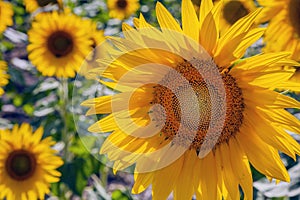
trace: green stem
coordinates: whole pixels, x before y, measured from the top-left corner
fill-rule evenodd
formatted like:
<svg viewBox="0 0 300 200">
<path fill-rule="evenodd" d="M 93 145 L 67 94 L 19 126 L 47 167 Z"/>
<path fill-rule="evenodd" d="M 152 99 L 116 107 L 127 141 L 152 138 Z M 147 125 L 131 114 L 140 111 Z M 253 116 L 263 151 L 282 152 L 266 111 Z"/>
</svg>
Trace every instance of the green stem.
<svg viewBox="0 0 300 200">
<path fill-rule="evenodd" d="M 68 91 L 68 79 L 66 78 L 62 78 L 61 80 L 61 84 L 60 101 L 60 107 L 61 115 L 63 122 L 63 127 L 61 135 L 62 141 L 63 141 L 65 145 L 64 149 L 63 156 L 64 161 L 67 161 L 68 157 L 68 150 L 69 142 L 68 127 L 67 125 L 68 121 L 67 116 L 68 118 L 67 107 L 69 102 Z"/>
<path fill-rule="evenodd" d="M 101 176 L 101 181 L 103 185 L 104 188 L 106 188 L 108 183 L 108 171 L 109 171 L 108 167 L 104 166 L 103 170 L 100 172 Z"/>
</svg>

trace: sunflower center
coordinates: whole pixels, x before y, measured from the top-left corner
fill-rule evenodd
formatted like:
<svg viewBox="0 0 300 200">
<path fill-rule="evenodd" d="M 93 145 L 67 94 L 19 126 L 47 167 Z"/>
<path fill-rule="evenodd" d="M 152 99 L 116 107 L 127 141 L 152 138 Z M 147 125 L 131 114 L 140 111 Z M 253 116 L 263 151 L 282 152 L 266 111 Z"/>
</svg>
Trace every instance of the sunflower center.
<svg viewBox="0 0 300 200">
<path fill-rule="evenodd" d="M 10 153 L 7 159 L 5 164 L 7 173 L 8 173 L 10 177 L 16 180 L 20 181 L 25 180 L 29 178 L 34 174 L 36 167 L 36 160 L 34 156 L 34 155 L 27 151 L 23 150 L 18 150 L 11 153 Z"/>
<path fill-rule="evenodd" d="M 127 0 L 117 0 L 116 4 L 118 8 L 123 9 L 125 9 L 126 8 L 128 4 Z"/>
<path fill-rule="evenodd" d="M 43 7 L 51 3 L 57 3 L 57 0 L 37 0 L 37 2 L 39 6 L 39 7 Z"/>
<path fill-rule="evenodd" d="M 72 51 L 74 45 L 72 36 L 70 34 L 63 31 L 58 31 L 56 32 L 55 32 L 49 37 L 47 42 L 48 48 L 51 52 L 51 53 L 57 57 L 62 57 L 68 54 Z"/>
<path fill-rule="evenodd" d="M 296 32 L 298 35 L 299 38 L 300 34 L 300 12 L 299 14 L 300 6 L 300 0 L 290 0 L 289 9 L 289 17 L 292 25 L 296 31 Z"/>
<path fill-rule="evenodd" d="M 232 25 L 237 21 L 248 14 L 250 14 L 249 13 L 248 9 L 246 9 L 242 2 L 238 1 L 229 1 L 224 5 L 223 12 L 224 18 L 228 23 Z"/>
<path fill-rule="evenodd" d="M 178 64 L 174 71 L 167 73 L 159 84 L 154 87 L 154 95 L 153 104 L 159 104 L 162 106 L 153 107 L 153 120 L 158 122 L 165 121 L 161 132 L 165 139 L 170 139 L 174 143 L 190 148 L 194 148 L 199 152 L 204 140 L 214 143 L 213 146 L 218 145 L 226 141 L 237 133 L 242 123 L 243 119 L 244 103 L 241 89 L 238 86 L 234 78 L 227 73 L 220 74 L 224 86 L 226 98 L 222 94 L 221 89 L 217 87 L 213 82 L 209 82 L 201 76 L 198 69 L 206 70 L 210 67 L 214 67 L 213 61 L 203 64 L 204 63 L 196 59 L 196 66 L 187 61 Z M 215 81 L 213 73 L 204 73 L 209 76 L 209 80 Z M 206 136 L 209 128 L 216 132 L 212 135 Z M 178 73 L 187 81 L 184 82 L 175 75 Z M 213 123 L 222 121 L 222 112 L 225 116 L 225 123 Z M 216 112 L 214 115 L 212 109 Z M 212 100 L 214 97 L 215 101 Z"/>
</svg>

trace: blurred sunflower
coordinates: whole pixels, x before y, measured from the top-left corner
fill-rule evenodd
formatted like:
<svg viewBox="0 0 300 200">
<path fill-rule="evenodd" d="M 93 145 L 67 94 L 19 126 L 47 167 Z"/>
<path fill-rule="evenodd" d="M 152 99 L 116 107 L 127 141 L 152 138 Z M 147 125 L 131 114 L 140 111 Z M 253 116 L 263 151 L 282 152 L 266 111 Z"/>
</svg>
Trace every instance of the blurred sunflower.
<svg viewBox="0 0 300 200">
<path fill-rule="evenodd" d="M 221 14 L 220 26 L 222 30 L 226 30 L 240 19 L 245 16 L 252 12 L 257 8 L 253 0 L 224 0 L 223 6 Z M 257 18 L 256 18 L 257 20 L 259 19 Z"/>
<path fill-rule="evenodd" d="M 13 9 L 11 4 L 7 2 L 0 0 L 0 33 L 1 33 L 5 30 L 7 26 L 9 26 L 13 25 Z"/>
<path fill-rule="evenodd" d="M 2 61 L 0 61 L 0 96 L 3 95 L 4 91 L 1 87 L 5 86 L 8 82 L 9 76 L 7 73 L 7 66 L 6 62 Z"/>
<path fill-rule="evenodd" d="M 127 18 L 138 10 L 140 6 L 138 0 L 108 0 L 107 3 L 107 4 L 109 11 L 109 16 L 113 18 L 117 18 L 121 20 L 125 19 Z"/>
<path fill-rule="evenodd" d="M 52 4 L 56 4 L 60 7 L 62 7 L 63 3 L 63 0 L 24 0 L 24 3 L 27 11 L 31 13 L 32 13 L 38 9 L 38 8 L 48 6 L 46 5 Z"/>
<path fill-rule="evenodd" d="M 85 57 L 91 52 L 93 43 L 91 33 L 92 28 L 89 23 L 84 23 L 82 19 L 68 11 L 61 13 L 55 11 L 51 13 L 41 13 L 37 15 L 35 20 L 32 24 L 32 28 L 28 31 L 29 43 L 27 49 L 29 53 L 29 58 L 31 61 L 44 76 L 70 77 L 74 77 L 76 73 L 80 68 L 80 66 Z"/>
<path fill-rule="evenodd" d="M 213 5 L 211 0 L 202 1 L 199 20 L 190 0 L 182 0 L 182 28 L 162 4 L 157 2 L 156 12 L 160 28 L 159 30 L 147 23 L 142 15 L 134 21 L 135 29 L 123 23 L 123 32 L 124 38 L 110 37 L 109 42 L 114 45 L 111 49 L 103 48 L 111 52 L 112 59 L 99 59 L 99 68 L 90 71 L 91 74 L 102 77 L 101 82 L 119 93 L 112 96 L 104 96 L 85 101 L 81 105 L 90 107 L 86 115 L 101 114 L 109 114 L 88 128 L 92 132 L 111 132 L 101 148 L 101 153 L 106 153 L 109 159 L 114 161 L 114 171 L 121 170 L 135 164 L 135 183 L 131 192 L 136 193 L 142 192 L 152 183 L 153 199 L 166 199 L 173 190 L 174 199 L 191 199 L 194 194 L 200 199 L 240 199 L 240 186 L 246 199 L 253 199 L 252 175 L 249 162 L 259 171 L 271 179 L 290 181 L 289 176 L 280 158 L 278 149 L 294 159 L 300 154 L 300 145 L 285 130 L 300 133 L 300 122 L 295 117 L 285 110 L 285 108 L 300 108 L 300 102 L 269 89 L 291 77 L 295 70 L 276 70 L 280 65 L 298 65 L 296 62 L 288 59 L 289 53 L 274 53 L 258 55 L 240 60 L 247 48 L 262 36 L 266 29 L 252 27 L 262 9 L 260 8 L 239 20 L 220 36 L 221 31 L 219 18 L 222 7 L 218 4 Z"/>
<path fill-rule="evenodd" d="M 237 21 L 243 17 L 256 10 L 257 8 L 256 4 L 255 4 L 254 0 L 226 0 L 222 1 L 222 9 L 220 21 L 220 25 L 222 32 L 224 32 Z M 257 25 L 266 21 L 270 18 L 268 14 L 264 10 L 260 12 L 259 16 L 256 17 L 256 22 L 255 24 Z M 201 0 L 193 0 L 193 4 L 198 14 L 199 11 L 199 5 L 201 4 Z M 213 0 L 214 4 L 220 2 L 220 0 Z"/>
<path fill-rule="evenodd" d="M 79 74 L 85 75 L 89 70 L 98 66 L 97 61 L 98 57 L 100 57 L 102 56 L 100 51 L 98 50 L 97 46 L 101 44 L 105 39 L 103 30 L 98 30 L 97 28 L 97 24 L 91 20 L 84 20 L 86 24 L 87 22 L 91 28 L 90 30 L 91 34 L 91 38 L 93 42 L 92 46 L 93 48 L 92 52 L 89 53 L 82 64 L 79 71 Z"/>
<path fill-rule="evenodd" d="M 300 6 L 299 1 L 295 0 L 274 0 L 266 1 L 260 0 L 259 2 L 261 6 L 265 7 L 268 15 L 272 17 L 269 23 L 266 31 L 264 36 L 265 48 L 262 50 L 266 52 L 271 52 L 288 51 L 292 52 L 291 58 L 299 62 L 300 60 L 300 27 L 299 14 Z M 300 83 L 300 71 L 297 70 L 294 76 L 290 80 L 295 82 Z M 294 89 L 300 92 L 300 88 L 298 84 L 298 90 L 296 88 Z"/>
<path fill-rule="evenodd" d="M 0 155 L 0 199 L 17 200 L 21 199 L 25 200 L 44 199 L 44 196 L 50 192 L 49 188 L 51 183 L 58 182 L 61 175 L 56 169 L 63 164 L 61 158 L 55 155 L 56 151 L 50 148 L 54 143 L 50 137 L 41 140 L 43 133 L 43 128 L 38 128 L 33 134 L 31 126 L 27 124 L 22 124 L 21 126 L 15 125 L 12 130 L 0 130 L 0 142 L 1 146 Z"/>
</svg>

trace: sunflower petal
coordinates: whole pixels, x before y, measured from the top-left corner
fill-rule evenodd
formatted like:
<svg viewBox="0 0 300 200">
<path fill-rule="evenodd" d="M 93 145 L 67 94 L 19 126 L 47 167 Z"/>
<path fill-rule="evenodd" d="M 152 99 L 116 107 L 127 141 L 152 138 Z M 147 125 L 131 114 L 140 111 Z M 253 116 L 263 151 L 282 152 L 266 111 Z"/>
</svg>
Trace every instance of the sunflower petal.
<svg viewBox="0 0 300 200">
<path fill-rule="evenodd" d="M 182 25 L 184 34 L 190 37 L 196 41 L 198 41 L 199 37 L 199 23 L 195 10 L 191 1 L 189 0 L 182 0 L 182 11 L 181 9 L 182 17 Z"/>
</svg>

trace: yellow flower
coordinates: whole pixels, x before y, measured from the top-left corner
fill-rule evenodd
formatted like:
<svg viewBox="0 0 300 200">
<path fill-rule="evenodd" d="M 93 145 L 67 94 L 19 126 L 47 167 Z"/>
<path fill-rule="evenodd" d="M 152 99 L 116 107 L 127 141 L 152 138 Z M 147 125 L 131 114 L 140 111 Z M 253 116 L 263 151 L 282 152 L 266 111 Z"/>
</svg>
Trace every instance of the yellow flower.
<svg viewBox="0 0 300 200">
<path fill-rule="evenodd" d="M 29 43 L 27 50 L 29 51 L 29 58 L 31 61 L 44 76 L 70 77 L 74 77 L 84 59 L 92 49 L 92 45 L 93 43 L 90 30 L 91 30 L 90 23 L 84 23 L 82 19 L 68 11 L 61 13 L 56 12 L 49 13 L 41 13 L 37 15 L 35 20 L 32 24 L 32 28 L 28 31 Z"/>
<path fill-rule="evenodd" d="M 121 170 L 135 164 L 135 183 L 131 192 L 136 193 L 142 192 L 152 183 L 153 199 L 166 199 L 172 191 L 175 200 L 191 199 L 194 193 L 200 199 L 240 199 L 239 186 L 242 190 L 246 199 L 252 199 L 252 177 L 249 162 L 259 171 L 271 179 L 290 181 L 289 176 L 278 154 L 278 149 L 295 159 L 300 152 L 300 146 L 285 130 L 300 133 L 300 122 L 284 108 L 300 108 L 300 102 L 269 89 L 292 77 L 294 70 L 277 70 L 278 65 L 298 65 L 295 61 L 287 59 L 289 53 L 274 53 L 258 55 L 240 60 L 247 48 L 264 34 L 265 28 L 253 28 L 261 9 L 256 10 L 238 21 L 220 36 L 220 23 L 219 18 L 221 10 L 220 4 L 215 5 L 209 0 L 202 1 L 199 19 L 190 0 L 182 0 L 182 27 L 161 4 L 157 2 L 156 11 L 160 29 L 156 29 L 147 23 L 142 15 L 134 21 L 135 29 L 123 23 L 123 32 L 124 38 L 110 37 L 108 42 L 100 49 L 109 51 L 112 58 L 99 58 L 99 67 L 88 72 L 104 84 L 118 92 L 114 95 L 99 97 L 85 101 L 82 105 L 90 107 L 86 115 L 105 114 L 105 116 L 88 129 L 92 132 L 111 132 L 102 146 L 100 153 L 107 154 L 109 159 L 114 162 L 114 171 Z M 114 45 L 109 49 L 109 43 Z"/>
<path fill-rule="evenodd" d="M 92 45 L 93 49 L 83 62 L 80 68 L 79 73 L 80 74 L 85 75 L 89 70 L 94 68 L 98 66 L 97 61 L 98 57 L 102 56 L 102 52 L 98 50 L 97 46 L 101 44 L 105 39 L 103 30 L 98 30 L 97 28 L 97 24 L 94 22 L 90 20 L 84 20 L 86 24 L 87 22 L 91 27 L 90 31 L 91 35 L 91 39 L 92 39 L 93 43 Z"/>
<path fill-rule="evenodd" d="M 1 88 L 2 87 L 6 85 L 7 85 L 9 77 L 9 75 L 7 73 L 7 67 L 6 62 L 2 61 L 0 61 L 0 91 L 0 96 L 2 96 L 4 92 L 3 88 Z"/>
<path fill-rule="evenodd" d="M 107 3 L 107 4 L 109 11 L 109 16 L 113 18 L 117 18 L 121 20 L 127 18 L 139 9 L 140 5 L 138 0 L 108 0 Z"/>
<path fill-rule="evenodd" d="M 5 30 L 7 26 L 9 26 L 13 25 L 13 12 L 12 5 L 10 3 L 0 0 L 0 33 L 1 33 Z"/>
<path fill-rule="evenodd" d="M 257 8 L 253 0 L 224 0 L 223 3 L 222 7 L 223 6 L 221 14 L 220 23 L 220 25 L 221 29 L 225 31 L 236 22 L 243 17 L 247 15 L 251 12 L 253 12 Z M 256 19 L 258 22 L 258 17 Z M 218 2 L 220 1 L 216 1 L 214 2 Z"/>
<path fill-rule="evenodd" d="M 41 140 L 43 133 L 43 127 L 38 128 L 33 134 L 30 124 L 22 124 L 21 126 L 15 125 L 12 130 L 0 130 L 0 142 L 1 146 L 0 155 L 0 199 L 17 200 L 21 199 L 25 200 L 44 199 L 45 194 L 51 193 L 50 192 L 49 188 L 51 183 L 58 182 L 61 175 L 57 170 L 63 163 L 62 159 L 55 155 L 56 151 L 50 148 L 55 142 L 52 141 L 50 137 Z"/>
<path fill-rule="evenodd" d="M 62 7 L 63 3 L 63 0 L 24 0 L 24 3 L 27 11 L 31 13 L 32 13 L 38 9 L 38 8 L 48 6 L 46 5 L 52 4 L 56 4 L 60 7 Z"/>
<path fill-rule="evenodd" d="M 270 19 L 264 38 L 264 42 L 267 44 L 263 50 L 265 52 L 271 52 L 288 51 L 292 52 L 291 58 L 299 62 L 300 60 L 300 29 L 299 12 L 300 6 L 299 1 L 295 0 L 274 0 L 266 1 L 260 0 L 259 2 L 261 6 L 263 6 L 270 17 L 271 21 Z M 300 91 L 300 85 L 299 87 L 300 79 L 300 72 L 298 69 L 295 75 L 290 79 L 298 84 L 298 86 L 295 86 L 293 90 Z"/>
</svg>

